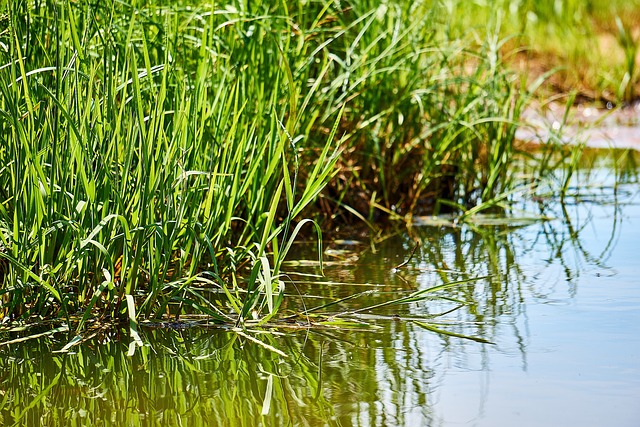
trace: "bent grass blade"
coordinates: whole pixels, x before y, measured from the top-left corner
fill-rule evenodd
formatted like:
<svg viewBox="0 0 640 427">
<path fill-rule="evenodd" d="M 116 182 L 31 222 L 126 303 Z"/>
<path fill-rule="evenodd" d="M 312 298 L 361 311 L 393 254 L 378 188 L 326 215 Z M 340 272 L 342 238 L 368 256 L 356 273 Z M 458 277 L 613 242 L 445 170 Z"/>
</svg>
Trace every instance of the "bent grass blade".
<svg viewBox="0 0 640 427">
<path fill-rule="evenodd" d="M 458 333 L 443 329 L 436 326 L 435 324 L 417 321 L 411 322 L 425 329 L 438 334 L 441 335 L 447 336 L 464 339 L 487 344 L 495 344 L 495 343 L 480 337 L 477 337 Z"/>
</svg>

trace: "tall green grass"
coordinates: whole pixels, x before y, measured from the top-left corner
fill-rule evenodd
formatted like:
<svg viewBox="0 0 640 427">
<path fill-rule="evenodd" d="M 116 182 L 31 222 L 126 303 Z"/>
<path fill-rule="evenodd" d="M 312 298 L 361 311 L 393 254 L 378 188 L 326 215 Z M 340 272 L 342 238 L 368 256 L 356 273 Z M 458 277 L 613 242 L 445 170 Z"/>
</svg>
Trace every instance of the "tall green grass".
<svg viewBox="0 0 640 427">
<path fill-rule="evenodd" d="M 515 134 L 523 111 L 530 102 L 538 82 L 527 89 L 519 77 L 506 68 L 502 54 L 507 39 L 501 38 L 502 22 L 499 14 L 486 22 L 482 32 L 471 32 L 464 37 L 455 35 L 448 18 L 453 12 L 430 2 L 402 2 L 377 5 L 359 2 L 350 13 L 361 18 L 355 19 L 346 13 L 337 15 L 345 34 L 333 55 L 337 57 L 332 86 L 327 90 L 332 100 L 348 101 L 342 124 L 348 131 L 350 139 L 339 163 L 348 173 L 341 173 L 325 194 L 351 212 L 370 222 L 375 221 L 381 212 L 408 220 L 415 214 L 436 213 L 445 208 L 466 214 L 500 206 L 518 184 L 508 172 L 519 151 L 515 144 Z"/>
<path fill-rule="evenodd" d="M 0 2 L 0 71 L 0 296 L 2 317 L 17 320 L 46 317 L 64 318 L 79 330 L 95 318 L 129 320 L 133 329 L 138 318 L 173 318 L 199 312 L 226 324 L 265 323 L 277 313 L 285 284 L 279 268 L 301 228 L 320 209 L 336 222 L 347 211 L 371 223 L 383 215 L 410 221 L 412 215 L 452 208 L 465 217 L 483 210 L 504 208 L 522 184 L 510 172 L 518 155 L 514 134 L 533 93 L 504 64 L 505 40 L 501 13 L 489 16 L 482 30 L 459 34 L 450 2 L 365 1 L 229 2 L 223 5 L 192 1 L 97 2 L 29 0 Z"/>
<path fill-rule="evenodd" d="M 220 321 L 243 321 L 250 311 L 259 319 L 263 309 L 275 313 L 274 300 L 282 285 L 266 256 L 268 251 L 275 253 L 275 266 L 286 253 L 287 245 L 278 250 L 278 242 L 289 240 L 291 222 L 331 178 L 336 155 L 332 132 L 327 136 L 309 174 L 296 183 L 299 151 L 309 149 L 297 136 L 306 106 L 296 107 L 301 88 L 292 79 L 286 54 L 292 36 L 269 29 L 270 23 L 281 23 L 279 30 L 289 27 L 285 16 L 265 19 L 207 6 L 195 9 L 154 5 L 138 8 L 119 2 L 90 3 L 60 2 L 5 3 L 2 14 L 9 27 L 3 34 L 2 68 L 0 72 L 0 193 L 0 256 L 2 260 L 2 314 L 18 320 L 34 316 L 59 316 L 82 323 L 97 316 L 118 318 L 125 315 L 125 297 L 135 297 L 138 316 L 155 317 L 192 310 L 206 313 Z M 202 287 L 213 288 L 227 297 L 218 305 L 198 291 Z"/>
</svg>

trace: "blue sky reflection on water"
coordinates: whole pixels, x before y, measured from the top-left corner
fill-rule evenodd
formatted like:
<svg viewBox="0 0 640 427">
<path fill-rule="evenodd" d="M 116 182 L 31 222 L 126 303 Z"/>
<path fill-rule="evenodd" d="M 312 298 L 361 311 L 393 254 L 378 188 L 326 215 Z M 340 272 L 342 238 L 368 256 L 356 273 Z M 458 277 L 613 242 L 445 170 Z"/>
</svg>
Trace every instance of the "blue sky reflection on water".
<svg viewBox="0 0 640 427">
<path fill-rule="evenodd" d="M 636 193 L 630 203 L 623 207 L 614 222 L 614 206 L 595 204 L 576 205 L 574 215 L 589 219 L 587 225 L 580 230 L 580 245 L 597 259 L 598 263 L 584 259 L 585 255 L 568 244 L 564 252 L 566 262 L 579 267 L 576 275 L 568 281 L 563 268 L 554 261 L 546 262 L 537 250 L 530 251 L 528 257 L 518 260 L 525 271 L 545 270 L 525 286 L 523 318 L 516 321 L 523 329 L 526 351 L 524 355 L 513 351 L 513 337 L 508 334 L 499 334 L 496 349 L 489 349 L 491 359 L 484 370 L 460 369 L 447 376 L 435 393 L 438 397 L 434 410 L 443 425 L 502 426 L 640 426 L 640 262 L 640 207 Z M 613 232 L 618 234 L 609 252 L 601 260 L 597 255 L 606 249 Z M 535 232 L 535 226 L 526 231 Z"/>
</svg>

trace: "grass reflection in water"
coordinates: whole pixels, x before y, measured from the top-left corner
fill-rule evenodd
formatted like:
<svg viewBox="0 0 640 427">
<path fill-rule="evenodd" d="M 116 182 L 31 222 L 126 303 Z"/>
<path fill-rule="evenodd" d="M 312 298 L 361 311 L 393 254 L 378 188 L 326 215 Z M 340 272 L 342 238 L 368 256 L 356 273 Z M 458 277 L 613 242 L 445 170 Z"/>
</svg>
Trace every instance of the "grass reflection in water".
<svg viewBox="0 0 640 427">
<path fill-rule="evenodd" d="M 349 263 L 327 263 L 324 282 L 309 275 L 319 272 L 312 263 L 291 263 L 284 265 L 300 294 L 289 297 L 282 315 L 299 311 L 301 294 L 308 309 L 325 305 L 284 328 L 245 332 L 252 340 L 233 330 L 206 327 L 182 329 L 140 327 L 141 338 L 145 344 L 128 357 L 128 329 L 97 336 L 63 354 L 51 353 L 63 347 L 70 339 L 56 335 L 0 347 L 0 425 L 190 425 L 446 425 L 443 410 L 448 382 L 466 372 L 492 372 L 506 369 L 498 360 L 505 359 L 526 373 L 539 355 L 529 347 L 538 338 L 532 335 L 535 302 L 554 305 L 568 304 L 576 295 L 583 276 L 615 274 L 613 251 L 620 242 L 629 218 L 621 210 L 637 196 L 637 174 L 617 171 L 615 181 L 592 168 L 587 179 L 599 185 L 584 186 L 584 181 L 571 183 L 563 205 L 552 199 L 534 201 L 544 216 L 557 219 L 516 227 L 500 221 L 452 228 L 443 226 L 414 228 L 413 236 L 399 235 L 373 245 L 346 245 L 337 254 L 353 261 Z M 411 303 L 380 304 L 444 284 L 476 277 L 488 277 L 444 289 Z M 493 341 L 495 346 L 423 329 L 416 320 L 458 334 Z M 412 251 L 415 238 L 423 243 L 406 265 L 394 272 Z M 486 395 L 476 410 L 479 420 L 489 404 Z M 303 327 L 308 320 L 314 322 L 314 328 Z M 296 251 L 304 261 L 305 248 Z M 360 292 L 361 298 L 343 299 Z M 13 338 L 7 331 L 2 342 Z M 362 310 L 377 304 L 376 310 Z M 581 170 L 577 178 L 588 176 Z M 488 394 L 488 380 L 483 389 Z"/>
</svg>

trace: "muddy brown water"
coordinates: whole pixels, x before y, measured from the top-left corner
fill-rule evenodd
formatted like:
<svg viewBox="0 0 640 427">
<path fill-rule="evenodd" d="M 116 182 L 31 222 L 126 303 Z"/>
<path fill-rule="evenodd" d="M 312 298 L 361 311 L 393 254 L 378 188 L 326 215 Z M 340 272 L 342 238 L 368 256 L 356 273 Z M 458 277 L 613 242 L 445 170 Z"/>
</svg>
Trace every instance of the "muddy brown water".
<svg viewBox="0 0 640 427">
<path fill-rule="evenodd" d="M 638 426 L 640 421 L 640 203 L 638 169 L 620 173 L 603 164 L 578 173 L 564 204 L 552 198 L 531 206 L 525 200 L 520 207 L 529 214 L 515 213 L 508 219 L 490 218 L 453 228 L 447 220 L 429 221 L 411 231 L 423 242 L 410 259 L 414 240 L 402 232 L 377 243 L 352 241 L 327 244 L 325 276 L 320 278 L 313 245 L 300 245 L 286 266 L 288 298 L 283 313 L 355 297 L 320 310 L 334 323 L 305 327 L 326 317 L 301 318 L 283 328 L 247 332 L 245 337 L 231 330 L 208 327 L 186 328 L 141 327 L 142 348 L 134 346 L 126 331 L 93 339 L 65 353 L 54 353 L 69 341 L 63 334 L 0 347 L 0 425 L 53 426 L 292 426 Z M 446 283 L 480 278 L 429 294 L 427 299 L 354 312 Z M 531 221 L 531 212 L 551 218 L 545 221 Z"/>
</svg>

